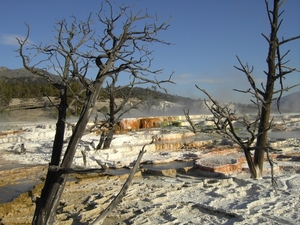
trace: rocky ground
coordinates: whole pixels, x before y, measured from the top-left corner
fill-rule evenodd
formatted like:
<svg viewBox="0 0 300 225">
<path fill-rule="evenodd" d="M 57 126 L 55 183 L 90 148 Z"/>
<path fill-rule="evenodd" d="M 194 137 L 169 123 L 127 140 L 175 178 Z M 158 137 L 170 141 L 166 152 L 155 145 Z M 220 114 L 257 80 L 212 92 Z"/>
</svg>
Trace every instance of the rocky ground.
<svg viewBox="0 0 300 225">
<path fill-rule="evenodd" d="M 205 177 L 198 174 L 194 171 L 185 172 L 181 172 L 156 175 L 150 175 L 141 171 L 137 173 L 125 197 L 117 207 L 106 219 L 103 223 L 108 225 L 119 224 L 219 224 L 299 224 L 300 220 L 299 213 L 299 194 L 298 189 L 300 182 L 299 170 L 282 171 L 276 175 L 278 182 L 278 190 L 275 194 L 270 182 L 270 178 L 267 174 L 263 180 L 252 180 L 244 173 L 234 176 L 228 176 L 220 178 Z M 58 224 L 90 224 L 118 193 L 125 181 L 126 175 L 118 176 L 100 176 L 95 173 L 84 177 L 78 176 L 71 179 L 67 184 L 57 212 L 57 218 Z M 11 202 L 0 205 L 0 224 L 30 224 L 35 206 L 33 200 L 39 195 L 43 182 L 39 180 L 38 184 L 30 191 L 22 194 Z M 15 171 L 11 173 L 16 179 L 33 176 L 43 178 L 45 174 L 45 167 L 34 167 L 25 171 Z"/>
<path fill-rule="evenodd" d="M 187 158 L 192 159 L 196 166 L 192 165 L 173 169 L 147 169 L 146 166 L 137 173 L 125 197 L 117 207 L 106 219 L 104 224 L 183 224 L 300 224 L 299 198 L 300 170 L 299 138 L 294 138 L 289 142 L 284 138 L 286 129 L 283 125 L 277 127 L 278 131 L 283 133 L 272 143 L 273 147 L 284 149 L 284 154 L 278 153 L 272 155 L 276 163 L 275 174 L 278 185 L 277 192 L 273 188 L 270 181 L 270 169 L 266 161 L 265 168 L 265 174 L 263 180 L 254 180 L 250 178 L 241 152 L 233 146 L 222 144 L 223 145 L 198 146 L 194 144 L 184 145 L 174 151 L 164 149 L 158 151 L 160 145 L 149 146 L 149 154 L 144 154 L 144 162 L 166 162 L 173 160 Z M 11 128 L 10 134 L 6 134 L 1 140 L 17 140 L 21 138 L 26 138 L 33 144 L 29 146 L 28 154 L 16 156 L 13 151 L 15 143 L 5 142 L 1 143 L 0 158 L 1 167 L 0 176 L 0 197 L 4 198 L 14 188 L 16 198 L 0 205 L 0 224 L 30 224 L 35 206 L 34 201 L 39 194 L 42 187 L 46 172 L 47 156 L 36 151 L 51 149 L 51 141 L 47 135 L 52 132 L 53 125 L 45 125 L 56 122 L 47 116 L 47 120 L 36 117 L 34 122 L 37 126 L 30 132 L 24 133 L 13 132 L 14 128 L 22 123 L 26 124 L 34 114 L 38 116 L 38 112 L 32 113 L 20 113 L 20 118 L 10 119 L 6 125 Z M 95 173 L 87 176 L 75 175 L 70 177 L 60 203 L 57 213 L 58 224 L 68 224 L 77 225 L 90 224 L 118 193 L 128 175 L 100 175 Z M 145 135 L 136 140 L 144 139 L 150 135 L 139 132 L 126 137 L 127 143 L 134 140 L 136 134 Z M 111 153 L 110 157 L 120 157 L 124 152 Z M 89 159 L 90 165 L 94 164 L 92 150 Z M 124 149 L 124 137 L 120 135 L 119 140 Z M 126 161 L 124 156 L 124 163 L 134 160 L 131 155 Z M 81 164 L 83 160 L 78 157 L 76 163 Z M 292 126 L 296 129 L 297 117 Z M 43 120 L 44 126 L 37 125 Z M 44 157 L 42 161 L 40 156 Z"/>
</svg>

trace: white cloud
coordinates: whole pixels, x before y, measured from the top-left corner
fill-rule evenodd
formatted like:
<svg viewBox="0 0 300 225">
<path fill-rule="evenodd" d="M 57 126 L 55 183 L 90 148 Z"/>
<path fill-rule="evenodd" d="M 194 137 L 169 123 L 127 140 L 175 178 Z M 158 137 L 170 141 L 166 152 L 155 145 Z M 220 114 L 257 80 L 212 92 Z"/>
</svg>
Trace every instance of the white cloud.
<svg viewBox="0 0 300 225">
<path fill-rule="evenodd" d="M 25 39 L 25 37 L 21 35 L 13 34 L 2 34 L 0 37 L 0 43 L 3 45 L 14 46 L 18 46 L 18 43 L 16 38 L 23 39 Z"/>
</svg>

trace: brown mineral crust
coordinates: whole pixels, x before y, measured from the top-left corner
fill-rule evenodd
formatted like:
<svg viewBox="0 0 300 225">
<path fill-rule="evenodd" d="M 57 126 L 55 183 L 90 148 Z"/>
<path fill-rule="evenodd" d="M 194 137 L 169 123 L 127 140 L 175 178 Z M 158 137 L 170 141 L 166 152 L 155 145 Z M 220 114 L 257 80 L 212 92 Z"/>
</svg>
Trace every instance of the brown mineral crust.
<svg viewBox="0 0 300 225">
<path fill-rule="evenodd" d="M 121 120 L 118 124 L 120 128 L 120 130 L 138 130 L 140 127 L 140 119 L 134 119 L 130 118 L 132 119 L 125 119 Z"/>
<path fill-rule="evenodd" d="M 161 119 L 157 117 L 151 118 L 152 117 L 148 118 L 144 118 L 140 119 L 140 127 L 141 129 L 146 128 L 152 128 L 159 127 L 161 120 Z"/>
</svg>

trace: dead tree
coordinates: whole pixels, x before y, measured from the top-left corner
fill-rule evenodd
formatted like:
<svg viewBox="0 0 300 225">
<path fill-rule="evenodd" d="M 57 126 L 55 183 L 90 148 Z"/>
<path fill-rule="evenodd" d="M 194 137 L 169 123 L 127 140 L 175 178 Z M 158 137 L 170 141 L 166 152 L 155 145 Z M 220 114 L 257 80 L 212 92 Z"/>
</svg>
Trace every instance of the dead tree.
<svg viewBox="0 0 300 225">
<path fill-rule="evenodd" d="M 262 178 L 264 158 L 265 152 L 268 146 L 267 145 L 268 130 L 273 126 L 273 121 L 270 115 L 272 102 L 277 101 L 278 110 L 280 111 L 279 106 L 281 97 L 283 92 L 291 89 L 300 84 L 296 84 L 290 87 L 284 87 L 283 82 L 287 75 L 291 73 L 297 69 L 286 66 L 287 61 L 284 61 L 289 52 L 281 53 L 280 48 L 283 45 L 289 42 L 300 38 L 300 36 L 296 36 L 291 38 L 279 40 L 278 35 L 278 31 L 283 22 L 280 18 L 283 12 L 279 12 L 279 9 L 285 1 L 273 0 L 273 9 L 271 10 L 267 1 L 265 0 L 266 8 L 271 29 L 269 37 L 264 34 L 261 35 L 267 40 L 269 48 L 267 58 L 267 64 L 268 70 L 264 72 L 266 76 L 265 84 L 262 83 L 260 88 L 256 83 L 252 76 L 253 68 L 246 65 L 237 57 L 239 65 L 234 67 L 246 75 L 251 87 L 247 91 L 235 89 L 233 90 L 243 93 L 250 93 L 253 97 L 252 103 L 257 106 L 257 116 L 251 121 L 245 118 L 241 118 L 236 121 L 236 124 L 242 124 L 248 132 L 248 137 L 242 137 L 235 131 L 235 127 L 233 121 L 230 117 L 230 113 L 233 113 L 226 107 L 222 106 L 216 101 L 203 89 L 196 87 L 207 95 L 212 102 L 211 106 L 207 104 L 207 106 L 213 115 L 218 131 L 221 135 L 230 139 L 240 145 L 244 151 L 251 174 L 252 177 L 257 179 Z M 278 81 L 280 87 L 277 91 L 275 85 Z M 251 151 L 254 150 L 254 157 L 252 157 Z"/>
<path fill-rule="evenodd" d="M 198 128 L 197 130 L 196 125 L 192 120 L 189 113 L 189 109 L 188 111 L 183 110 L 183 112 L 186 118 L 186 120 L 189 124 L 190 126 L 191 127 L 187 129 L 190 129 L 195 135 L 198 131 Z"/>
<path fill-rule="evenodd" d="M 106 149 L 110 148 L 111 142 L 112 142 L 116 124 L 119 122 L 122 116 L 134 108 L 135 108 L 140 104 L 147 100 L 143 98 L 130 105 L 126 105 L 129 101 L 133 90 L 135 86 L 140 85 L 147 83 L 152 83 L 152 81 L 136 81 L 135 77 L 131 80 L 129 84 L 120 86 L 116 86 L 120 74 L 115 74 L 110 77 L 113 80 L 109 83 L 107 83 L 106 93 L 109 98 L 109 108 L 108 112 L 103 113 L 105 117 L 105 122 L 100 125 L 103 130 L 100 136 L 100 140 L 98 146 L 97 144 L 97 149 Z M 163 81 L 156 80 L 155 82 L 159 84 L 166 81 L 162 80 Z M 121 102 L 117 104 L 115 98 L 121 99 Z"/>
<path fill-rule="evenodd" d="M 55 43 L 51 43 L 44 46 L 40 45 L 35 45 L 28 42 L 30 32 L 30 28 L 28 24 L 26 24 L 28 31 L 25 39 L 17 39 L 20 47 L 18 51 L 23 63 L 24 68 L 36 75 L 44 77 L 46 80 L 59 90 L 60 104 L 56 106 L 58 112 L 58 116 L 56 126 L 56 131 L 53 144 L 53 148 L 45 183 L 41 196 L 36 203 L 36 208 L 32 224 L 53 224 L 55 219 L 55 212 L 60 196 L 64 187 L 64 182 L 61 184 L 58 183 L 59 180 L 64 181 L 68 175 L 61 176 L 61 174 L 49 168 L 56 167 L 60 165 L 64 141 L 65 126 L 68 104 L 67 99 L 68 91 L 72 93 L 70 86 L 71 81 L 76 77 L 74 72 L 81 65 L 81 71 L 83 74 L 87 72 L 87 66 L 90 60 L 77 57 L 74 53 L 79 51 L 80 48 L 87 42 L 92 40 L 93 32 L 90 27 L 90 16 L 86 21 L 78 24 L 74 17 L 71 28 L 67 27 L 67 20 L 62 20 L 57 23 L 55 28 L 58 35 Z M 51 69 L 60 77 L 59 81 L 54 80 L 50 73 L 46 70 Z M 81 40 L 74 46 L 72 42 L 77 38 Z M 37 58 L 30 57 L 32 51 Z M 56 200 L 56 195 L 59 198 Z M 75 93 L 72 94 L 77 97 Z"/>
<path fill-rule="evenodd" d="M 56 210 L 66 182 L 68 175 L 65 171 L 71 169 L 74 156 L 78 145 L 84 133 L 99 94 L 106 79 L 116 73 L 125 72 L 132 74 L 135 78 L 145 82 L 150 82 L 160 85 L 156 80 L 155 75 L 162 71 L 149 69 L 153 60 L 150 58 L 151 52 L 147 47 L 147 43 L 155 43 L 170 44 L 156 37 L 158 33 L 168 28 L 169 21 L 165 22 L 159 23 L 158 18 L 154 18 L 147 14 L 141 11 L 136 14 L 133 13 L 130 7 L 122 6 L 116 6 L 118 13 L 114 13 L 115 9 L 109 1 L 105 1 L 97 15 L 97 22 L 106 27 L 102 33 L 96 34 L 96 28 L 92 29 L 98 23 L 92 22 L 91 14 L 86 21 L 77 21 L 76 17 L 72 17 L 73 21 L 69 24 L 66 19 L 59 22 L 56 27 L 55 43 L 35 45 L 28 42 L 30 31 L 28 24 L 28 32 L 26 38 L 18 40 L 20 47 L 18 51 L 22 59 L 24 67 L 33 73 L 44 77 L 61 90 L 61 104 L 57 107 L 60 113 L 58 119 L 56 133 L 53 147 L 52 156 L 43 190 L 40 197 L 36 202 L 36 207 L 32 224 L 54 224 L 56 215 Z M 77 78 L 85 88 L 85 97 L 83 100 L 83 107 L 73 133 L 68 143 L 64 156 L 62 154 L 67 105 L 66 98 L 66 90 L 72 91 L 69 87 L 68 79 L 72 79 Z M 98 72 L 96 74 L 94 80 L 85 79 L 90 67 L 96 62 Z M 61 69 L 62 73 L 58 73 L 61 78 L 61 82 L 53 82 L 48 75 L 48 70 L 58 72 L 57 68 Z M 141 27 L 140 21 L 153 19 L 153 23 L 146 23 Z M 154 74 L 153 78 L 145 77 L 150 74 Z M 30 55 L 37 56 L 34 61 Z M 170 82 L 170 78 L 164 82 Z M 139 26 L 135 26 L 138 22 Z"/>
<path fill-rule="evenodd" d="M 96 149 L 106 149 L 110 148 L 111 142 L 112 142 L 116 124 L 118 123 L 123 115 L 139 105 L 143 101 L 137 101 L 136 103 L 126 107 L 126 103 L 128 103 L 132 93 L 134 86 L 142 83 L 140 82 L 136 83 L 134 78 L 130 84 L 116 87 L 116 84 L 118 80 L 119 74 L 115 74 L 110 77 L 113 80 L 109 83 L 107 83 L 106 93 L 109 98 L 109 103 L 108 112 L 103 112 L 104 118 L 105 116 L 105 121 L 101 123 L 99 128 L 102 129 L 102 133 L 101 133 L 99 142 Z M 122 101 L 118 104 L 116 103 L 116 99 L 117 95 L 120 100 Z M 127 89 L 126 93 L 123 91 L 126 87 Z M 96 128 L 98 123 L 95 123 Z"/>
</svg>

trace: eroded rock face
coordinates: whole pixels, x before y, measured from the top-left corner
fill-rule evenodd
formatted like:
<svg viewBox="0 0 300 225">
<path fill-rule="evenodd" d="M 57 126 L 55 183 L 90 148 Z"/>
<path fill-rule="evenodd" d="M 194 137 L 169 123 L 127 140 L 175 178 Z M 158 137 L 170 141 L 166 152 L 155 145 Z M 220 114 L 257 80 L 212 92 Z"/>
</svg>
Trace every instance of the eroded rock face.
<svg viewBox="0 0 300 225">
<path fill-rule="evenodd" d="M 243 153 L 238 150 L 240 149 L 234 148 L 232 149 L 221 150 L 215 151 L 211 151 L 210 153 L 206 154 L 206 156 L 195 161 L 194 169 L 197 169 L 201 171 L 228 174 L 234 173 L 241 170 L 242 166 L 242 165 L 246 160 Z"/>
<path fill-rule="evenodd" d="M 140 128 L 151 128 L 160 127 L 161 120 L 158 116 L 157 118 L 144 118 L 140 119 Z"/>
<path fill-rule="evenodd" d="M 120 128 L 120 130 L 138 130 L 140 127 L 140 119 L 136 118 L 128 118 L 130 119 L 125 119 L 121 120 L 118 124 Z"/>
<path fill-rule="evenodd" d="M 181 118 L 178 116 L 170 116 L 166 117 L 151 117 L 131 118 L 126 118 L 121 120 L 118 124 L 120 130 L 135 130 L 149 128 L 154 128 L 165 127 L 171 125 L 180 126 L 181 124 Z"/>
<path fill-rule="evenodd" d="M 227 174 L 234 172 L 235 172 L 241 169 L 241 164 L 237 159 L 227 156 L 223 156 L 219 158 L 214 157 L 204 158 L 206 159 L 201 159 L 196 161 L 196 165 L 193 167 L 196 169 L 198 169 L 202 171 L 213 172 L 217 172 Z"/>
<path fill-rule="evenodd" d="M 158 170 L 146 169 L 142 171 L 144 172 L 144 173 L 156 176 L 170 176 L 175 177 L 177 175 L 177 171 L 178 170 L 174 169 Z"/>
</svg>

